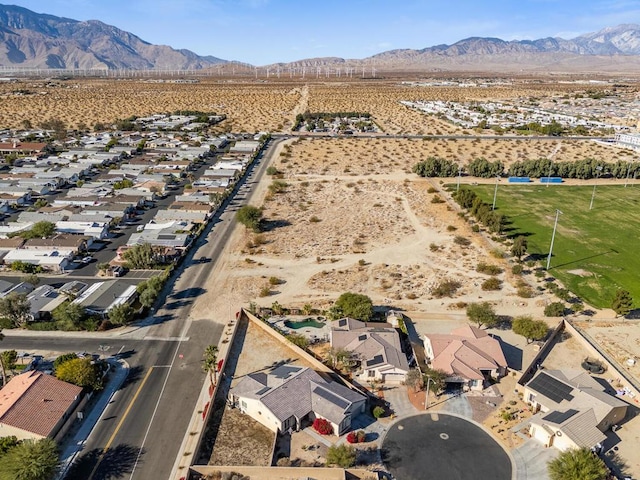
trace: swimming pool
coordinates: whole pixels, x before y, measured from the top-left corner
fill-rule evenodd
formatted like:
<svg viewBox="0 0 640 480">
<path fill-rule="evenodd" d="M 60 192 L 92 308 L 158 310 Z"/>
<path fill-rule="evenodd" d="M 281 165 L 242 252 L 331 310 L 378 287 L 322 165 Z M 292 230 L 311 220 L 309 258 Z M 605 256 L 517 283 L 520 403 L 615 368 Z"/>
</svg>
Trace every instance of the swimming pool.
<svg viewBox="0 0 640 480">
<path fill-rule="evenodd" d="M 292 329 L 309 328 L 324 328 L 325 324 L 316 320 L 313 318 L 309 318 L 299 321 L 294 321 L 286 320 L 283 322 L 285 326 Z"/>
</svg>

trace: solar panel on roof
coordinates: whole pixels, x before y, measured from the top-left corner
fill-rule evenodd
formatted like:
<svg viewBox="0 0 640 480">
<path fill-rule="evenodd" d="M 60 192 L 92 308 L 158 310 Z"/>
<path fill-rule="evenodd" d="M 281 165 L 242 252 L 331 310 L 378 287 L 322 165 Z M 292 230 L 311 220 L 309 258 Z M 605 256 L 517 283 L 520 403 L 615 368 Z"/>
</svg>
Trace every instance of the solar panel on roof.
<svg viewBox="0 0 640 480">
<path fill-rule="evenodd" d="M 553 411 L 544 417 L 542 419 L 557 424 L 561 424 L 579 412 L 573 409 L 570 409 L 564 412 L 557 411 Z"/>
<path fill-rule="evenodd" d="M 174 240 L 176 237 L 176 235 L 172 234 L 159 234 L 158 237 L 158 239 L 167 240 Z"/>
<path fill-rule="evenodd" d="M 298 372 L 302 368 L 292 366 L 282 365 L 273 370 L 271 373 L 274 377 L 281 379 L 286 379 L 290 377 L 293 373 Z"/>
<path fill-rule="evenodd" d="M 367 335 L 365 334 L 358 336 L 358 340 L 361 341 L 363 341 L 367 339 Z"/>
<path fill-rule="evenodd" d="M 271 390 L 271 387 L 265 387 L 256 392 L 256 395 L 262 395 Z"/>
<path fill-rule="evenodd" d="M 573 389 L 574 388 L 542 372 L 529 382 L 528 387 L 538 392 L 542 395 L 559 404 L 563 400 L 571 401 L 574 397 L 570 394 Z"/>
<path fill-rule="evenodd" d="M 346 319 L 342 319 L 338 321 L 338 325 L 341 327 L 342 327 L 346 326 L 347 322 Z"/>
<path fill-rule="evenodd" d="M 367 366 L 371 366 L 383 363 L 383 359 L 382 355 L 377 355 L 375 356 L 366 362 Z"/>
<path fill-rule="evenodd" d="M 316 387 L 313 391 L 313 393 L 335 405 L 340 408 L 345 409 L 350 403 L 339 397 L 331 392 L 320 387 Z"/>
</svg>

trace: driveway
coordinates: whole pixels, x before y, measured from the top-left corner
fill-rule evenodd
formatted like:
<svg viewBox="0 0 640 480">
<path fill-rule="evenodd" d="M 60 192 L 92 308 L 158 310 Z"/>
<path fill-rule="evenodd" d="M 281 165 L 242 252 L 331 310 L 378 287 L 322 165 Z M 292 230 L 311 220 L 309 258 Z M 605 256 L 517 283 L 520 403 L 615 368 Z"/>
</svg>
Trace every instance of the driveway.
<svg viewBox="0 0 640 480">
<path fill-rule="evenodd" d="M 558 455 L 559 451 L 554 448 L 545 448 L 539 442 L 534 439 L 529 439 L 520 446 L 512 451 L 516 466 L 516 480 L 548 480 L 547 467 L 547 463 Z"/>
<path fill-rule="evenodd" d="M 406 387 L 402 386 L 396 386 L 384 391 L 384 399 L 389 402 L 392 410 L 397 417 L 400 417 L 417 413 L 418 411 L 409 400 L 407 393 Z"/>
</svg>

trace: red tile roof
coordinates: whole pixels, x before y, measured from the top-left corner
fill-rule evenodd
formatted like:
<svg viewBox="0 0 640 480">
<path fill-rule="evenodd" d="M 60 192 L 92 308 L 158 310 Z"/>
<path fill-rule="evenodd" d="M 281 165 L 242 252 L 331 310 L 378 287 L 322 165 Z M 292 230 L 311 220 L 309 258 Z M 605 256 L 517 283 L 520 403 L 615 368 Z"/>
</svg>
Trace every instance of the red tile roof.
<svg viewBox="0 0 640 480">
<path fill-rule="evenodd" d="M 60 420 L 72 407 L 82 392 L 82 388 L 59 380 L 54 377 L 38 372 L 32 371 L 13 377 L 0 392 L 0 424 L 6 424 L 44 437 L 49 436 Z"/>
</svg>

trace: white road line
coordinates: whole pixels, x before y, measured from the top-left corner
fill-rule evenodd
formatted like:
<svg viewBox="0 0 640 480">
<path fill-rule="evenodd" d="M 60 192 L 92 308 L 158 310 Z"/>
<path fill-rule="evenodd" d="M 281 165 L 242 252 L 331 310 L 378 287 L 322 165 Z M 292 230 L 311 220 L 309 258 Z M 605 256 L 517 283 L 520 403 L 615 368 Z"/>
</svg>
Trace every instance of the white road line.
<svg viewBox="0 0 640 480">
<path fill-rule="evenodd" d="M 191 322 L 186 321 L 183 330 L 180 334 L 180 340 L 177 345 L 170 365 L 168 366 L 168 370 L 159 396 L 155 406 L 141 445 L 129 479 L 133 479 L 134 474 L 138 464 L 146 442 L 150 429 L 152 425 L 168 381 L 168 379 L 182 343 L 185 337 L 184 336 L 190 326 Z"/>
</svg>

